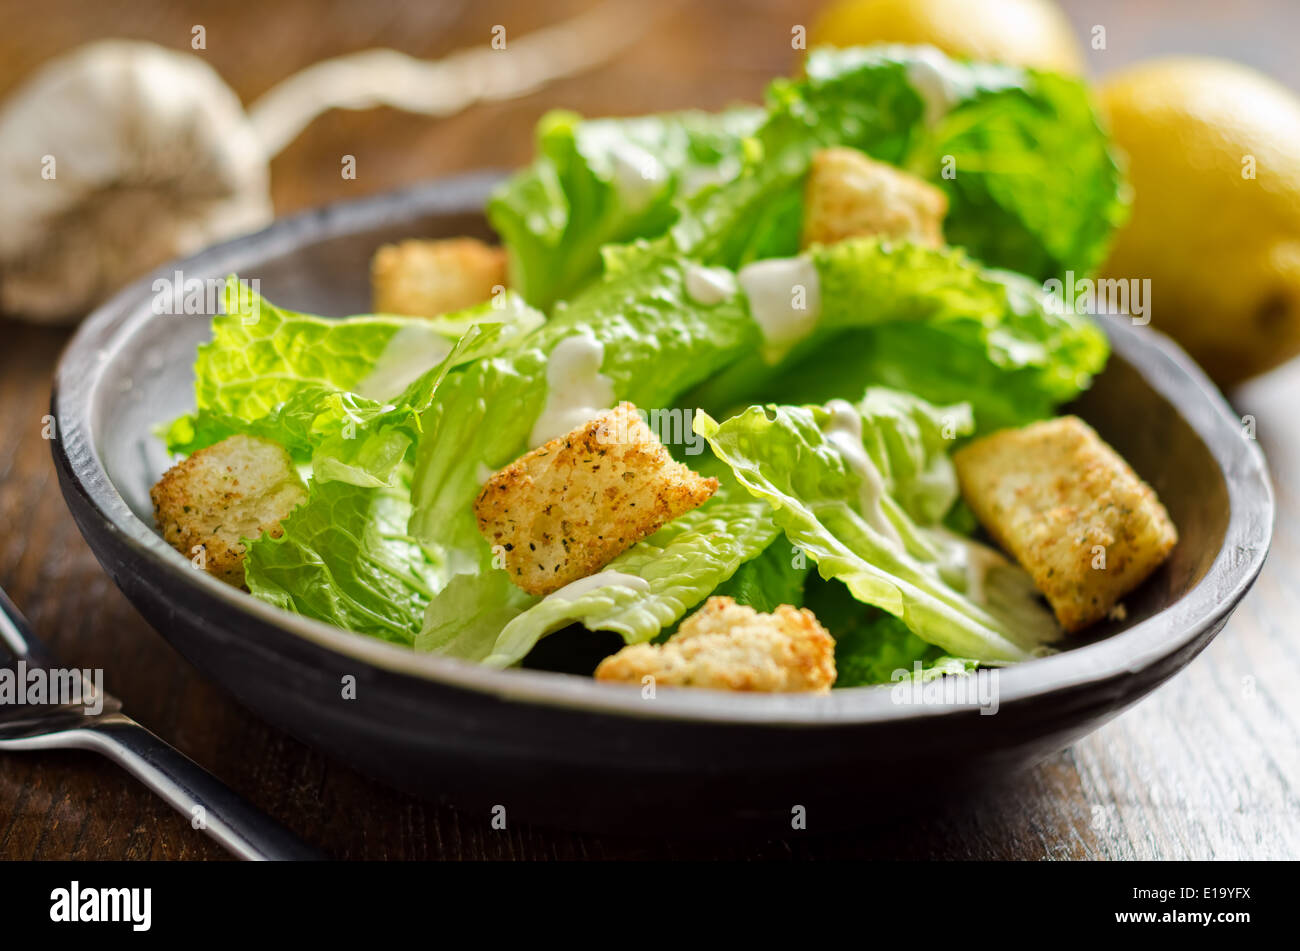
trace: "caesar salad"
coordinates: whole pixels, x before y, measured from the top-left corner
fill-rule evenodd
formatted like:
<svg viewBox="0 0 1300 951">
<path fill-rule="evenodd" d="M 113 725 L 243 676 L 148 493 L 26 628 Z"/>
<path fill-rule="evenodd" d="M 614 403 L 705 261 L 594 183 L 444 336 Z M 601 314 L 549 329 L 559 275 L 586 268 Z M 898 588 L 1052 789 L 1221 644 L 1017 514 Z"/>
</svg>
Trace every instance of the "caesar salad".
<svg viewBox="0 0 1300 951">
<path fill-rule="evenodd" d="M 811 52 L 802 77 L 774 81 L 762 107 L 592 120 L 556 111 L 539 122 L 536 161 L 500 184 L 485 210 L 502 246 L 467 237 L 406 241 L 378 249 L 372 262 L 374 314 L 336 320 L 280 309 L 233 275 L 195 364 L 196 410 L 159 427 L 177 461 L 151 491 L 160 532 L 193 565 L 282 609 L 414 650 L 497 667 L 537 664 L 543 649 L 595 632 L 606 638 L 571 669 L 606 682 L 799 693 L 953 675 L 1027 660 L 1061 648 L 1071 634 L 1123 611 L 1123 599 L 1169 557 L 1178 533 L 1153 490 L 1080 418 L 1057 415 L 1106 365 L 1107 338 L 1090 317 L 1051 304 L 1043 282 L 1095 269 L 1127 207 L 1122 177 L 1080 81 L 1014 66 L 953 61 L 932 48 L 889 46 Z"/>
</svg>

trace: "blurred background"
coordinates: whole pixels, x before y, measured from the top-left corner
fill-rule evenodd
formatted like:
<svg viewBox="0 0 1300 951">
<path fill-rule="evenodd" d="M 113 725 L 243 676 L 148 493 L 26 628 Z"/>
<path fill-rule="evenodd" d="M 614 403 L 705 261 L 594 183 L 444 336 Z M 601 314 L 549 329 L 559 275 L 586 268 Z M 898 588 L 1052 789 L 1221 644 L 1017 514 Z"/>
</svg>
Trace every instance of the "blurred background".
<svg viewBox="0 0 1300 951">
<path fill-rule="evenodd" d="M 331 200 L 365 195 L 426 178 L 484 166 L 513 167 L 531 159 L 533 124 L 549 108 L 562 106 L 589 115 L 615 115 L 694 107 L 714 109 L 736 101 L 757 101 L 770 78 L 795 71 L 803 53 L 791 48 L 791 28 L 798 23 L 812 28 L 830 4 L 816 0 L 745 0 L 681 3 L 668 1 L 643 36 L 609 63 L 508 102 L 482 105 L 446 120 L 415 116 L 384 108 L 359 113 L 333 112 L 315 122 L 272 161 L 272 195 L 279 215 Z M 0 100 L 45 61 L 84 43 L 108 37 L 138 38 L 199 55 L 214 67 L 247 106 L 281 80 L 325 57 L 382 46 L 431 59 L 490 42 L 494 25 L 505 25 L 508 41 L 600 4 L 591 0 L 430 0 L 426 2 L 322 0 L 228 0 L 188 3 L 99 0 L 46 0 L 36 7 L 18 0 L 0 0 Z M 1073 32 L 1083 72 L 1096 78 L 1143 59 L 1167 53 L 1198 53 L 1243 61 L 1295 89 L 1300 89 L 1300 57 L 1295 56 L 1296 5 L 1288 0 L 1243 0 L 1229 4 L 1207 0 L 1063 0 L 1058 4 Z M 1000 30 L 971 2 L 965 21 L 946 25 L 955 34 Z M 341 181 L 336 157 L 345 153 L 358 156 L 358 179 Z M 1106 50 L 1089 48 L 1094 25 L 1107 27 Z M 193 25 L 206 27 L 206 50 L 191 50 Z M 1013 8 L 1006 43 L 1017 44 L 1014 25 L 1025 17 Z M 1022 41 L 1032 51 L 1036 33 Z"/>
<path fill-rule="evenodd" d="M 1236 384 L 1300 348 L 1300 56 L 1300 5 L 1291 0 L 1060 0 L 922 0 L 671 2 L 639 3 L 587 68 L 520 95 L 435 118 L 386 107 L 325 111 L 269 158 L 269 214 L 282 215 L 466 170 L 515 167 L 531 160 L 534 122 L 554 106 L 597 117 L 756 101 L 771 78 L 796 72 L 804 52 L 791 42 L 802 26 L 814 42 L 930 41 L 952 52 L 1048 66 L 1107 82 L 1139 63 L 1172 54 L 1196 54 L 1248 64 L 1257 73 L 1225 77 L 1203 64 L 1116 89 L 1111 103 L 1126 110 L 1122 133 L 1144 157 L 1148 210 L 1121 269 L 1128 278 L 1173 267 L 1180 278 L 1155 289 L 1153 325 L 1200 348 L 1203 362 L 1231 353 L 1214 371 L 1241 415 L 1254 417 L 1277 483 L 1281 513 L 1273 555 L 1257 587 L 1229 628 L 1183 675 L 1141 706 L 1024 777 L 1009 792 L 834 843 L 710 847 L 594 840 L 522 829 L 494 837 L 451 812 L 392 793 L 257 722 L 193 673 L 137 616 L 96 565 L 62 504 L 41 427 L 48 405 L 50 375 L 72 328 L 54 320 L 0 314 L 0 581 L 58 652 L 81 665 L 111 665 L 131 712 L 258 804 L 339 857 L 859 856 L 996 858 L 1295 857 L 1300 768 L 1294 755 L 1300 709 L 1293 683 L 1300 670 L 1288 622 L 1300 609 L 1294 590 L 1300 439 L 1294 420 L 1300 385 L 1295 362 L 1240 388 Z M 106 37 L 145 40 L 206 62 L 247 108 L 296 72 L 330 57 L 384 46 L 431 61 L 490 44 L 501 26 L 508 46 L 611 0 L 444 0 L 440 2 L 257 0 L 182 3 L 157 0 L 0 0 L 0 111 L 25 95 L 43 63 Z M 111 766 L 71 753 L 40 758 L 0 757 L 0 858 L 220 857 L 221 852 Z M 45 119 L 70 137 L 114 103 L 100 101 L 86 114 L 45 110 Z M 149 227 L 130 219 L 118 223 L 112 241 L 130 251 L 150 241 Z M 1236 173 L 1245 153 L 1261 156 L 1260 188 L 1242 186 Z M 4 219 L 0 247 L 23 251 L 24 234 Z M 21 205 L 18 183 L 0 179 L 0 209 Z M 540 73 L 566 72 L 570 64 L 542 59 Z M 340 159 L 355 156 L 355 178 L 340 175 Z M 1186 110 L 1178 96 L 1199 89 Z"/>
</svg>

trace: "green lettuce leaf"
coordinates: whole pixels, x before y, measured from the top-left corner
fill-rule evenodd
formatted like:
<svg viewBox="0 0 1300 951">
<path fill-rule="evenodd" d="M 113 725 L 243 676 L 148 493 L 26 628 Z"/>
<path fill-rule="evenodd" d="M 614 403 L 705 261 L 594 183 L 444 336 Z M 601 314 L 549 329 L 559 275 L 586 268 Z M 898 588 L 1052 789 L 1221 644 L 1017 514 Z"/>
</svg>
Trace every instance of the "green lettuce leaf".
<svg viewBox="0 0 1300 951">
<path fill-rule="evenodd" d="M 422 431 L 421 418 L 452 371 L 459 367 L 511 350 L 537 323 L 524 317 L 517 323 L 488 322 L 474 323 L 457 340 L 442 362 L 420 375 L 389 402 L 373 401 L 330 419 L 334 426 L 320 426 L 327 434 L 315 447 L 312 457 L 313 477 L 321 481 L 341 481 L 363 486 L 390 485 L 398 465 L 405 460 L 408 448 L 417 441 Z M 541 318 L 536 312 L 522 311 L 530 317 Z"/>
<path fill-rule="evenodd" d="M 746 148 L 747 163 L 734 183 L 678 201 L 679 212 L 665 242 L 708 263 L 737 267 L 760 258 L 790 256 L 798 251 L 801 234 L 803 183 L 815 151 L 831 146 L 848 146 L 922 176 L 946 191 L 951 202 L 944 229 L 950 240 L 989 265 L 1013 269 L 1041 280 L 1072 270 L 1087 274 L 1100 263 L 1113 228 L 1125 219 L 1126 203 L 1120 174 L 1082 82 L 1013 66 L 957 62 L 928 47 L 880 46 L 854 49 L 816 49 L 809 55 L 803 80 L 775 80 L 768 93 L 768 117 Z"/>
<path fill-rule="evenodd" d="M 866 422 L 863 428 L 864 447 L 883 479 L 887 491 L 909 517 L 921 525 L 937 524 L 942 520 L 959 496 L 955 473 L 949 454 L 956 440 L 973 432 L 974 423 L 969 404 L 938 406 L 899 391 L 883 387 L 871 387 L 856 407 Z"/>
<path fill-rule="evenodd" d="M 414 647 L 418 651 L 480 662 L 490 655 L 505 626 L 540 600 L 514 585 L 505 569 L 490 569 L 461 573 L 453 576 L 426 609 L 422 626 L 415 639 Z"/>
<path fill-rule="evenodd" d="M 899 618 L 855 599 L 843 583 L 812 576 L 807 587 L 807 605 L 835 640 L 836 689 L 897 682 L 901 670 L 911 680 L 919 666 L 922 674 L 935 669 L 953 673 L 954 659 L 947 657 L 941 649 L 920 639 Z M 975 669 L 977 661 L 961 662 L 961 670 Z"/>
<path fill-rule="evenodd" d="M 647 239 L 713 264 L 736 268 L 752 260 L 796 254 L 801 233 L 803 182 L 814 152 L 830 146 L 849 146 L 920 175 L 948 193 L 950 207 L 945 226 L 950 241 L 992 266 L 1010 268 L 1042 280 L 1072 270 L 1086 274 L 1101 262 L 1110 235 L 1128 213 L 1122 179 L 1082 81 L 1013 66 L 957 62 L 929 47 L 888 46 L 811 51 L 801 79 L 777 79 L 768 89 L 765 110 L 736 110 L 713 116 L 698 113 L 585 122 L 568 113 L 549 114 L 539 125 L 537 162 L 502 185 L 488 211 L 511 254 L 512 280 L 537 307 L 571 295 L 598 274 L 602 244 Z M 719 187 L 696 188 L 702 174 L 720 181 Z M 647 171 L 620 188 L 628 169 Z"/>
<path fill-rule="evenodd" d="M 512 585 L 505 571 L 496 569 L 458 575 L 428 607 L 425 628 L 416 641 L 417 649 L 503 667 L 519 663 L 543 636 L 573 624 L 620 634 L 628 644 L 649 641 L 734 575 L 738 568 L 767 549 L 779 533 L 764 505 L 740 490 L 723 488 L 706 504 L 678 518 L 618 556 L 605 567 L 607 583 L 592 588 L 581 582 L 577 588 L 563 589 L 543 599 L 529 598 Z"/>
<path fill-rule="evenodd" d="M 396 470 L 419 433 L 419 419 L 448 373 L 455 367 L 510 349 L 545 320 L 512 293 L 459 314 L 429 320 L 371 316 L 331 319 L 290 312 L 275 306 L 232 277 L 227 280 L 224 313 L 212 318 L 213 339 L 199 347 L 196 369 L 196 412 L 172 422 L 165 435 L 171 452 L 188 454 L 236 433 L 260 436 L 281 443 L 299 462 L 311 462 L 316 481 L 343 481 L 371 487 L 391 484 Z"/>
<path fill-rule="evenodd" d="M 694 111 L 644 117 L 585 120 L 568 111 L 546 113 L 537 126 L 537 160 L 502 184 L 489 201 L 488 217 L 508 248 L 511 283 L 532 305 L 548 309 L 555 300 L 568 297 L 598 274 L 601 246 L 660 234 L 676 216 L 671 199 L 732 178 L 739 172 L 742 143 L 764 117 L 761 109 L 739 108 L 713 115 Z"/>
<path fill-rule="evenodd" d="M 710 595 L 730 597 L 739 604 L 746 605 L 761 613 L 770 613 L 783 604 L 801 608 L 804 604 L 804 588 L 811 566 L 798 548 L 793 546 L 782 536 L 778 536 L 761 554 L 741 565 L 732 576 L 717 587 Z"/>
<path fill-rule="evenodd" d="M 283 522 L 283 534 L 278 539 L 265 535 L 249 543 L 245 564 L 246 581 L 252 594 L 280 608 L 350 630 L 411 646 L 420 630 L 428 603 L 445 579 L 436 555 L 405 534 L 411 508 L 406 484 L 375 489 L 334 482 L 311 482 L 308 499 Z"/>
<path fill-rule="evenodd" d="M 965 248 L 988 265 L 1012 270 L 1043 280 L 1071 271 L 1089 273 L 1102 263 L 1114 233 L 1128 218 L 1128 202 L 1119 170 L 1084 85 L 1075 79 L 1030 69 L 1022 86 L 987 92 L 957 105 L 914 147 L 904 163 L 908 170 L 936 184 L 948 194 L 950 209 L 943 228 L 948 242 Z"/>
<path fill-rule="evenodd" d="M 775 364 L 756 351 L 693 391 L 691 398 L 715 414 L 758 401 L 823 402 L 831 398 L 856 399 L 868 383 L 894 387 L 938 403 L 970 402 L 981 431 L 1028 422 L 1051 414 L 1056 406 L 1076 396 L 1105 364 L 1109 349 L 1103 332 L 1085 315 L 1061 314 L 1046 305 L 1039 287 L 1021 276 L 979 267 L 958 249 L 929 249 L 864 237 L 813 249 L 805 256 L 815 267 L 820 287 L 820 312 L 808 335 Z"/>
<path fill-rule="evenodd" d="M 896 500 L 879 460 L 871 457 L 878 417 L 858 415 L 862 428 L 857 433 L 845 408 L 770 406 L 752 408 L 720 424 L 705 414 L 696 417 L 696 429 L 748 490 L 771 505 L 777 526 L 817 564 L 821 577 L 841 580 L 857 599 L 899 617 L 915 635 L 949 653 L 986 663 L 1024 661 L 1060 634 L 1051 616 L 1039 602 L 1027 575 L 993 551 L 945 530 L 938 524 L 918 524 Z M 865 458 L 859 462 L 855 439 Z"/>
</svg>

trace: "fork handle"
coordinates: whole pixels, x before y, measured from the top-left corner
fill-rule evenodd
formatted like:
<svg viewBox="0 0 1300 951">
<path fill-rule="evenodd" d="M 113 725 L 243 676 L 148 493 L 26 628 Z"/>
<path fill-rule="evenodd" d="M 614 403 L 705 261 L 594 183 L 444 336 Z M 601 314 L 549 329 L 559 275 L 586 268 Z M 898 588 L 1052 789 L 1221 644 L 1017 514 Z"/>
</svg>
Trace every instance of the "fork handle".
<svg viewBox="0 0 1300 951">
<path fill-rule="evenodd" d="M 201 766 L 133 720 L 123 714 L 108 714 L 80 729 L 63 734 L 59 746 L 73 745 L 101 753 L 116 762 L 190 819 L 194 825 L 239 858 L 247 860 L 321 860 L 327 858 L 277 822 L 259 811 Z"/>
</svg>

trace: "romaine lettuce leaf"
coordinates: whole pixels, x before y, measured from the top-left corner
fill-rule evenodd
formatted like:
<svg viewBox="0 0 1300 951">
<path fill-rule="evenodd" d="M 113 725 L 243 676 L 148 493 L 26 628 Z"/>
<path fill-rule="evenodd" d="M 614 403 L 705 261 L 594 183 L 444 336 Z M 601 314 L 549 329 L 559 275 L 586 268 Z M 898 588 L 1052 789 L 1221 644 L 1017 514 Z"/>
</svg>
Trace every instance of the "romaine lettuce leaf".
<svg viewBox="0 0 1300 951">
<path fill-rule="evenodd" d="M 806 604 L 835 640 L 836 688 L 867 686 L 913 679 L 919 669 L 922 680 L 933 674 L 945 675 L 968 672 L 978 667 L 977 661 L 949 657 L 939 648 L 920 639 L 899 619 L 877 608 L 858 601 L 840 581 L 828 581 L 814 575 L 807 585 Z"/>
<path fill-rule="evenodd" d="M 394 473 L 419 433 L 419 415 L 427 408 L 438 386 L 453 368 L 508 349 L 543 323 L 544 317 L 511 294 L 455 315 L 432 319 L 371 316 L 331 319 L 290 312 L 275 306 L 232 276 L 226 284 L 224 313 L 212 318 L 213 339 L 199 347 L 195 370 L 197 412 L 174 421 L 165 433 L 171 452 L 188 454 L 236 433 L 261 436 L 282 444 L 299 462 L 311 462 L 316 481 L 339 480 L 370 487 L 391 484 Z"/>
<path fill-rule="evenodd" d="M 951 203 L 944 227 L 950 241 L 991 266 L 1010 268 L 1041 280 L 1072 270 L 1087 274 L 1101 262 L 1111 232 L 1127 215 L 1121 176 L 1081 81 L 1012 66 L 956 62 L 930 47 L 889 46 L 817 50 L 809 55 L 804 79 L 777 79 L 768 90 L 766 120 L 746 144 L 742 174 L 723 187 L 676 198 L 676 218 L 666 235 L 652 243 L 655 248 L 669 247 L 708 263 L 736 268 L 756 259 L 795 255 L 801 238 L 803 184 L 814 152 L 830 146 L 848 146 L 920 175 L 945 190 Z"/>
<path fill-rule="evenodd" d="M 1084 81 L 1048 72 L 998 64 L 953 61 L 934 48 L 892 45 L 852 49 L 819 49 L 811 51 L 806 66 L 813 108 L 831 109 L 841 97 L 864 96 L 883 61 L 900 63 L 910 86 L 920 96 L 924 109 L 922 120 L 900 154 L 878 154 L 873 148 L 846 142 L 929 180 L 948 194 L 950 205 L 944 228 L 947 239 L 989 266 L 1005 268 L 1042 280 L 1073 270 L 1086 274 L 1102 263 L 1112 233 L 1127 217 L 1127 198 L 1118 167 Z"/>
<path fill-rule="evenodd" d="M 904 162 L 906 169 L 936 184 L 948 194 L 950 207 L 943 230 L 949 243 L 964 247 L 983 262 L 1045 280 L 1072 270 L 1083 275 L 1094 270 L 1104 259 L 1112 236 L 1128 217 L 1128 201 L 1119 170 L 1084 86 L 1078 80 L 1040 71 L 1027 71 L 1024 85 L 986 93 L 958 104 L 918 142 Z"/>
<path fill-rule="evenodd" d="M 1025 573 L 990 549 L 945 531 L 939 524 L 917 523 L 897 501 L 878 452 L 882 442 L 872 434 L 878 426 L 896 424 L 892 417 L 864 415 L 858 407 L 757 406 L 719 424 L 704 413 L 696 417 L 696 429 L 748 490 L 771 505 L 777 526 L 817 564 L 821 577 L 841 580 L 857 599 L 899 617 L 916 636 L 953 654 L 986 663 L 1023 661 L 1060 634 L 1049 612 L 1040 604 Z"/>
<path fill-rule="evenodd" d="M 783 604 L 801 608 L 804 603 L 804 585 L 812 566 L 806 557 L 782 535 L 778 535 L 762 553 L 741 565 L 731 577 L 719 585 L 710 595 L 730 597 L 739 604 L 746 605 L 761 613 L 770 613 Z"/>
<path fill-rule="evenodd" d="M 958 249 L 934 249 L 861 238 L 811 250 L 806 256 L 814 264 L 820 287 L 821 312 L 807 337 L 775 364 L 756 351 L 708 381 L 690 395 L 709 412 L 720 413 L 758 401 L 823 402 L 833 397 L 856 399 L 867 384 L 880 384 L 910 392 L 934 402 L 970 402 L 981 431 L 1031 421 L 1051 414 L 1055 406 L 1076 396 L 1104 365 L 1109 349 L 1103 332 L 1086 316 L 1058 313 L 1046 306 L 1038 286 L 1020 276 L 979 267 Z"/>
<path fill-rule="evenodd" d="M 197 406 L 248 421 L 269 415 L 306 386 L 314 385 L 354 393 L 379 359 L 388 343 L 408 321 L 400 317 L 368 316 L 337 320 L 293 312 L 276 306 L 231 274 L 226 280 L 222 312 L 211 320 L 212 339 L 199 346 L 195 365 Z"/>
<path fill-rule="evenodd" d="M 415 650 L 424 653 L 432 653 L 478 662 L 490 655 L 504 627 L 540 600 L 515 586 L 506 570 L 489 569 L 455 574 L 430 602 L 423 617 L 423 624 L 414 641 Z"/>
<path fill-rule="evenodd" d="M 724 487 L 708 503 L 672 521 L 610 562 L 603 571 L 614 573 L 607 584 L 570 593 L 563 589 L 541 600 L 531 598 L 512 585 L 506 572 L 498 568 L 456 576 L 429 606 L 424 627 L 416 642 L 417 649 L 502 667 L 517 664 L 543 636 L 572 624 L 619 633 L 628 644 L 648 641 L 704 599 L 743 565 L 767 549 L 779 533 L 764 505 L 736 487 Z M 621 583 L 621 576 L 633 576 L 642 582 L 637 586 Z"/>
<path fill-rule="evenodd" d="M 246 581 L 252 594 L 286 610 L 347 629 L 411 646 L 422 624 L 427 604 L 445 579 L 436 555 L 405 535 L 410 512 L 408 489 L 403 481 L 391 488 L 364 488 L 339 482 L 322 483 L 312 480 L 307 501 L 294 510 L 282 524 L 283 534 L 278 539 L 265 535 L 249 543 L 245 564 Z"/>
<path fill-rule="evenodd" d="M 760 108 L 738 108 L 714 115 L 695 111 L 641 117 L 585 120 L 568 111 L 549 112 L 540 120 L 537 131 L 537 157 L 532 165 L 511 177 L 495 192 L 488 205 L 488 216 L 509 251 L 511 283 L 532 305 L 545 308 L 583 286 L 598 274 L 601 246 L 659 234 L 673 221 L 673 196 L 694 194 L 706 186 L 729 180 L 739 172 L 742 142 L 764 118 Z"/>
</svg>

